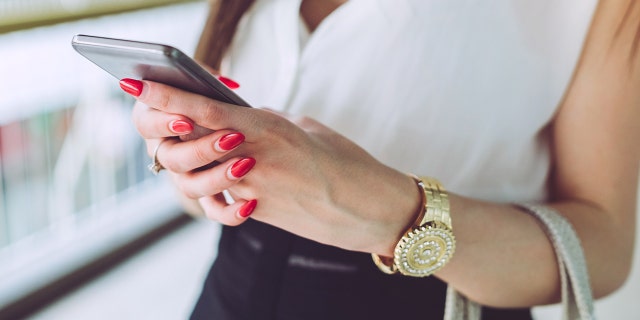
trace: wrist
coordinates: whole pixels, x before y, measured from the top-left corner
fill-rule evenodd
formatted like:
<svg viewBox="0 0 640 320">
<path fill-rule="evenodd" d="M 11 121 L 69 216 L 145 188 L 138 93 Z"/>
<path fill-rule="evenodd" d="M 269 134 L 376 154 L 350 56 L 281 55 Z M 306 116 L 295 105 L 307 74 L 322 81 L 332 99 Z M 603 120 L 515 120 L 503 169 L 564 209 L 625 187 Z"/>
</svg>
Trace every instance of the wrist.
<svg viewBox="0 0 640 320">
<path fill-rule="evenodd" d="M 452 257 L 455 250 L 455 239 L 453 235 L 448 195 L 437 179 L 429 178 L 420 179 L 416 177 L 415 181 L 423 192 L 422 209 L 417 218 L 405 232 L 395 246 L 393 259 L 380 257 L 376 254 L 372 254 L 373 261 L 382 272 L 390 274 L 399 272 L 406 276 L 421 277 L 429 276 L 446 265 Z"/>
<path fill-rule="evenodd" d="M 425 203 L 424 194 L 421 189 L 417 185 L 413 177 L 405 174 L 401 174 L 402 180 L 397 190 L 399 194 L 388 198 L 384 206 L 384 218 L 378 220 L 377 223 L 383 232 L 374 236 L 371 242 L 374 246 L 366 251 L 378 254 L 385 257 L 393 257 L 396 245 L 409 228 L 413 226 L 416 220 L 419 220 L 423 216 Z"/>
</svg>

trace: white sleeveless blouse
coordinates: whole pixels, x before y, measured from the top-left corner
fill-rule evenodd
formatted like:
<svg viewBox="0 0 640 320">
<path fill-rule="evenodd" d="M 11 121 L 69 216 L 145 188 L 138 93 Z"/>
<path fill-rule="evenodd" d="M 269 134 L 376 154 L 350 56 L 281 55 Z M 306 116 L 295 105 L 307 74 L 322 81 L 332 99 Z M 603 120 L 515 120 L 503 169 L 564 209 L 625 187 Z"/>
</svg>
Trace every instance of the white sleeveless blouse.
<svg viewBox="0 0 640 320">
<path fill-rule="evenodd" d="M 258 0 L 241 22 L 229 52 L 223 63 L 222 72 L 242 84 L 238 93 L 254 106 L 263 106 L 312 117 L 340 132 L 367 150 L 380 161 L 401 171 L 437 177 L 451 192 L 492 201 L 533 201 L 545 199 L 547 177 L 550 170 L 549 138 L 545 130 L 558 106 L 571 78 L 596 4 L 596 0 L 350 0 L 335 11 L 307 38 L 300 23 L 299 10 L 300 0 Z"/>
</svg>

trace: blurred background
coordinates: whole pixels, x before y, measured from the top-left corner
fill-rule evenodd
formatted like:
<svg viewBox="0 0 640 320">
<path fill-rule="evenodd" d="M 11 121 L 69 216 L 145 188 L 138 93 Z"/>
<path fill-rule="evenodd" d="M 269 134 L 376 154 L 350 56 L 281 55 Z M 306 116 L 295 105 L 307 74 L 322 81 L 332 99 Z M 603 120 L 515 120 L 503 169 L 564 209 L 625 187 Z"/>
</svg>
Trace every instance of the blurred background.
<svg viewBox="0 0 640 320">
<path fill-rule="evenodd" d="M 151 0 L 0 0 L 0 319 L 12 319 L 29 315 L 42 319 L 132 318 L 179 319 L 187 316 L 212 256 L 217 228 L 215 224 L 201 221 L 201 228 L 184 216 L 166 180 L 151 175 L 146 168 L 149 158 L 131 122 L 132 98 L 122 92 L 115 79 L 76 53 L 70 45 L 72 37 L 79 33 L 159 42 L 174 45 L 189 54 L 193 52 L 207 12 L 206 1 Z M 117 296 L 100 301 L 100 307 L 87 314 L 70 312 L 75 307 L 96 307 L 76 298 L 58 314 L 33 314 L 42 305 L 47 305 L 83 283 L 119 266 L 141 248 L 174 237 L 181 232 L 180 241 L 200 234 L 189 247 L 194 249 L 160 250 L 168 253 L 156 270 L 146 262 L 135 269 L 158 278 L 146 284 L 143 276 L 135 275 L 130 287 L 116 286 Z M 139 311 L 151 307 L 142 300 L 152 298 L 159 304 L 158 296 L 172 293 L 158 315 L 152 310 L 145 315 Z M 177 271 L 187 274 L 168 274 L 171 263 L 185 266 Z M 140 307 L 126 309 L 124 301 L 134 306 L 138 303 Z M 96 292 L 108 292 L 103 285 Z M 184 256 L 192 251 L 196 257 Z"/>
<path fill-rule="evenodd" d="M 219 227 L 212 222 L 193 220 L 183 214 L 171 187 L 162 175 L 155 177 L 148 172 L 145 165 L 150 161 L 130 119 L 133 100 L 121 91 L 116 80 L 77 54 L 70 45 L 71 38 L 78 33 L 151 41 L 173 45 L 192 55 L 207 12 L 207 1 L 151 0 L 0 0 L 0 319 L 186 319 L 200 290 L 201 283 L 214 256 Z M 622 290 L 598 303 L 597 311 L 601 319 L 640 319 L 640 276 L 639 272 L 640 258 L 636 253 L 634 271 L 629 282 Z M 559 319 L 557 307 L 536 309 L 537 319 Z"/>
</svg>

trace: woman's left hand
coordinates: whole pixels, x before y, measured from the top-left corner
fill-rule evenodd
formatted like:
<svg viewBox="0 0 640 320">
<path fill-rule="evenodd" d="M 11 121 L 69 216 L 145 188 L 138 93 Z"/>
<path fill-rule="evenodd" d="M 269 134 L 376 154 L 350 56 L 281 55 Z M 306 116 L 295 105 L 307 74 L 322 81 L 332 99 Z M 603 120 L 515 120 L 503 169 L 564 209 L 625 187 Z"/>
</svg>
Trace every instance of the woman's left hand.
<svg viewBox="0 0 640 320">
<path fill-rule="evenodd" d="M 139 106 L 134 112 L 134 123 L 151 148 L 152 141 L 177 135 L 168 124 L 177 117 L 216 132 L 240 132 L 246 137 L 243 144 L 222 156 L 214 150 L 214 144 L 220 137 L 214 133 L 197 139 L 197 143 L 172 139 L 170 146 L 159 148 L 157 156 L 161 164 L 175 174 L 175 182 L 185 195 L 199 200 L 208 218 L 232 225 L 244 222 L 232 216 L 219 193 L 227 189 L 235 199 L 258 200 L 251 217 L 313 240 L 346 249 L 390 255 L 401 234 L 414 219 L 421 203 L 419 190 L 412 178 L 381 163 L 351 141 L 316 121 L 305 117 L 294 117 L 273 111 L 227 104 L 158 83 L 144 81 L 141 94 L 137 97 L 138 101 L 149 107 Z M 240 180 L 229 179 L 229 169 L 233 162 L 243 158 L 255 158 L 255 166 Z M 214 161 L 221 162 L 217 166 L 201 168 Z"/>
</svg>

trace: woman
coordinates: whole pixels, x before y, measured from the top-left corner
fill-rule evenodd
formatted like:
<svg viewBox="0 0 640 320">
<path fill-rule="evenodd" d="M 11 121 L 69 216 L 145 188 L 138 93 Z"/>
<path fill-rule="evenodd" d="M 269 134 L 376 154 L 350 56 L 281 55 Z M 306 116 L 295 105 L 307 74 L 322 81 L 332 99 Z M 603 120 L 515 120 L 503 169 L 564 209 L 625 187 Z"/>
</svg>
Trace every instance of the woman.
<svg viewBox="0 0 640 320">
<path fill-rule="evenodd" d="M 255 106 L 268 106 L 276 110 L 235 107 L 149 81 L 123 80 L 122 87 L 138 99 L 133 120 L 161 165 L 169 171 L 184 196 L 198 201 L 190 206 L 225 225 L 218 254 L 192 318 L 227 319 L 325 319 L 442 318 L 446 284 L 487 307 L 484 318 L 530 319 L 529 307 L 559 301 L 559 277 L 553 249 L 536 219 L 514 206 L 513 202 L 540 202 L 560 212 L 575 227 L 584 248 L 594 296 L 603 297 L 621 286 L 629 272 L 633 247 L 639 157 L 640 81 L 640 7 L 635 1 L 499 2 L 481 5 L 473 1 L 376 1 L 261 0 L 215 2 L 197 54 L 202 61 L 242 84 L 237 92 Z M 447 187 L 455 245 L 454 257 L 430 277 L 418 278 L 384 274 L 372 263 L 369 253 L 382 257 L 381 268 L 396 266 L 393 252 L 404 233 L 423 222 L 424 203 L 431 204 L 438 187 L 416 187 L 416 180 L 407 173 L 438 178 Z M 193 134 L 198 126 L 214 131 L 196 139 L 173 139 Z M 225 189 L 235 202 L 221 196 Z"/>
</svg>

